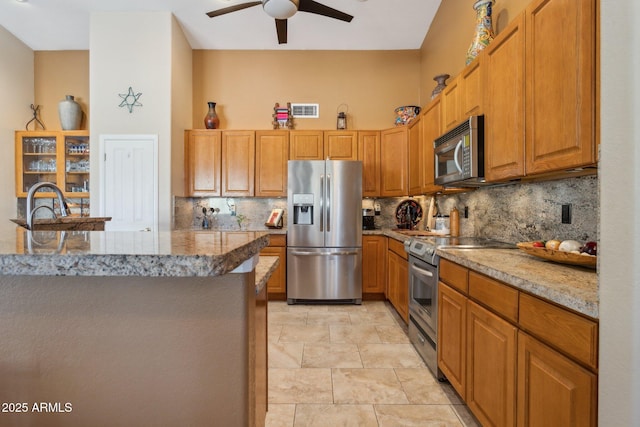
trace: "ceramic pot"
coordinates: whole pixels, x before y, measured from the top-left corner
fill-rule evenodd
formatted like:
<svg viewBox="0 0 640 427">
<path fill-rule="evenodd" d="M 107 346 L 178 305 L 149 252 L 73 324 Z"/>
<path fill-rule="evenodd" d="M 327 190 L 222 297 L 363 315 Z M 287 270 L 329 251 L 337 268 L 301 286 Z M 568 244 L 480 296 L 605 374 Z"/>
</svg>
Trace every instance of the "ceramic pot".
<svg viewBox="0 0 640 427">
<path fill-rule="evenodd" d="M 80 105 L 74 100 L 74 96 L 70 95 L 66 95 L 66 99 L 59 102 L 58 106 L 59 114 L 62 130 L 78 130 L 80 127 L 82 116 L 82 111 Z"/>
<path fill-rule="evenodd" d="M 466 60 L 466 64 L 472 62 L 479 53 L 481 51 L 493 40 L 494 36 L 492 25 L 492 7 L 496 0 L 477 0 L 473 6 L 474 10 L 476 10 L 476 31 L 472 42 L 467 52 Z"/>
<path fill-rule="evenodd" d="M 432 92 L 431 97 L 431 99 L 434 99 L 446 86 L 446 80 L 451 76 L 447 74 L 443 74 L 441 75 L 435 76 L 433 80 L 437 81 L 437 85 Z"/>
<path fill-rule="evenodd" d="M 219 127 L 220 121 L 215 109 L 216 103 L 214 102 L 208 102 L 208 108 L 209 106 L 208 112 L 204 119 L 205 129 L 218 129 Z"/>
</svg>

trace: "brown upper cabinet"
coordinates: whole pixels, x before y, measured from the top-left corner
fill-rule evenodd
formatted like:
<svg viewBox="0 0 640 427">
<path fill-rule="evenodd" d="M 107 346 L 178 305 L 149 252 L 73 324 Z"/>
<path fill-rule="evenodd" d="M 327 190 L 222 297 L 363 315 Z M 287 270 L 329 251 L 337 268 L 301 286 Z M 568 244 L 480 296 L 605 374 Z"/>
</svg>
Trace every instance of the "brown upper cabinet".
<svg viewBox="0 0 640 427">
<path fill-rule="evenodd" d="M 407 195 L 408 185 L 408 126 L 402 126 L 381 131 L 381 188 L 380 195 L 384 197 L 394 197 Z"/>
<path fill-rule="evenodd" d="M 423 170 L 423 160 L 420 154 L 422 150 L 423 141 L 422 136 L 422 125 L 420 122 L 420 116 L 411 122 L 408 126 L 408 166 L 409 170 L 408 179 L 408 195 L 412 196 L 422 194 Z"/>
<path fill-rule="evenodd" d="M 324 158 L 328 158 L 332 160 L 358 160 L 358 136 L 356 131 L 337 130 L 335 131 L 324 131 Z"/>
<path fill-rule="evenodd" d="M 594 165 L 596 161 L 595 117 L 596 113 L 596 2 L 592 0 L 580 0 L 568 3 L 560 0 L 534 0 L 487 48 L 483 60 L 485 93 L 484 100 L 486 119 L 486 181 L 501 181 L 529 176 L 541 175 Z"/>
<path fill-rule="evenodd" d="M 524 176 L 524 173 L 524 46 L 525 39 L 524 30 L 524 16 L 522 13 L 504 29 L 493 41 L 485 51 L 483 60 L 485 72 L 484 84 L 485 126 L 485 174 L 487 181 L 497 181 Z"/>
<path fill-rule="evenodd" d="M 363 175 L 362 179 L 363 187 L 363 197 L 376 197 L 380 195 L 381 187 L 381 152 L 380 131 L 358 131 L 358 160 L 361 160 L 363 165 Z"/>
<path fill-rule="evenodd" d="M 596 0 L 579 0 L 568 2 L 561 0 L 534 0 L 526 9 L 526 169 L 526 174 L 536 174 L 595 164 L 595 118 L 596 24 Z"/>
<path fill-rule="evenodd" d="M 290 149 L 289 160 L 324 160 L 324 136 L 323 131 L 309 130 L 292 130 L 290 133 Z"/>
<path fill-rule="evenodd" d="M 434 184 L 435 171 L 434 150 L 434 140 L 441 135 L 442 123 L 441 113 L 442 97 L 437 97 L 426 106 L 421 115 L 422 137 L 419 154 L 422 162 L 422 174 L 421 191 L 425 194 L 441 191 L 442 187 Z"/>
<path fill-rule="evenodd" d="M 186 192 L 188 196 L 205 197 L 221 196 L 226 197 L 254 196 L 255 139 L 254 131 L 186 130 L 185 135 L 185 156 Z"/>
<path fill-rule="evenodd" d="M 289 131 L 285 130 L 267 130 L 265 131 L 256 131 L 256 146 L 255 150 L 256 156 L 255 179 L 255 195 L 259 197 L 287 197 L 287 182 L 289 147 Z"/>
<path fill-rule="evenodd" d="M 214 130 L 185 130 L 185 169 L 186 195 L 200 197 L 221 196 L 220 179 L 221 155 L 222 132 Z"/>
<path fill-rule="evenodd" d="M 445 132 L 456 126 L 459 122 L 462 115 L 460 83 L 461 79 L 459 75 L 450 80 L 449 85 L 443 90 L 441 95 L 442 101 L 442 115 L 443 131 Z"/>
<path fill-rule="evenodd" d="M 483 91 L 482 70 L 483 72 L 482 64 L 484 55 L 480 55 L 473 61 L 465 67 L 460 75 L 460 83 L 461 89 L 460 93 L 461 115 L 458 120 L 461 121 L 470 116 L 483 114 Z"/>
<path fill-rule="evenodd" d="M 227 197 L 245 197 L 254 195 L 255 142 L 255 131 L 223 131 L 222 136 L 222 196 Z"/>
<path fill-rule="evenodd" d="M 334 160 L 357 160 L 358 156 L 358 142 L 357 131 L 300 131 L 292 130 L 290 133 L 290 160 L 323 160 L 327 158 Z"/>
</svg>

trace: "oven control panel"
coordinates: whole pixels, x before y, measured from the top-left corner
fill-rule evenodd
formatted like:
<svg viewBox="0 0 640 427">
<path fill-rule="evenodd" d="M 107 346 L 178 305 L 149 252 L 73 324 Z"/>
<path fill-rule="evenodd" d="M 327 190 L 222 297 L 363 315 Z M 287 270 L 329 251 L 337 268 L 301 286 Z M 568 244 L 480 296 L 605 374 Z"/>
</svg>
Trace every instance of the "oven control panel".
<svg viewBox="0 0 640 427">
<path fill-rule="evenodd" d="M 435 252 L 436 246 L 427 240 L 425 239 L 418 239 L 414 238 L 405 242 L 405 250 L 410 254 L 414 256 L 423 260 L 427 260 L 431 259 Z"/>
</svg>

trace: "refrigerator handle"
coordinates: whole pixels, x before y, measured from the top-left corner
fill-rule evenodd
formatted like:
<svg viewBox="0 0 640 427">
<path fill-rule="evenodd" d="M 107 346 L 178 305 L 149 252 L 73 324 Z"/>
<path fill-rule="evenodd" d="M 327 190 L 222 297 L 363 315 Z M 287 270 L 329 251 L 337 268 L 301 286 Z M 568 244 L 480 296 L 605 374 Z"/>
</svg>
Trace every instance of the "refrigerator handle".
<svg viewBox="0 0 640 427">
<path fill-rule="evenodd" d="M 324 208 L 323 204 L 324 196 L 324 175 L 323 173 L 320 177 L 320 192 L 321 190 L 320 199 L 320 232 L 324 232 Z"/>
<path fill-rule="evenodd" d="M 331 214 L 331 175 L 327 173 L 326 198 L 326 231 L 329 232 L 331 231 L 331 226 L 330 222 Z"/>
</svg>

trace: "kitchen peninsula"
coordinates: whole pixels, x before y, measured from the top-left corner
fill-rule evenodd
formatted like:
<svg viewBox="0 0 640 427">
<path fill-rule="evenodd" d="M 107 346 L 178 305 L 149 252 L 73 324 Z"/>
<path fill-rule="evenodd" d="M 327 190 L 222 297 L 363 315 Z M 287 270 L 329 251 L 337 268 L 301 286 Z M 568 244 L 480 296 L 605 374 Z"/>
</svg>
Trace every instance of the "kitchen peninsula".
<svg viewBox="0 0 640 427">
<path fill-rule="evenodd" d="M 266 373 L 258 372 L 266 355 L 266 307 L 257 300 L 277 262 L 272 257 L 257 266 L 259 250 L 268 245 L 268 234 L 259 232 L 168 231 L 164 232 L 41 231 L 32 232 L 13 226 L 3 230 L 0 247 L 0 398 L 3 405 L 0 421 L 1 425 L 63 425 L 67 426 L 106 425 L 216 425 L 235 426 L 260 425 L 260 402 L 266 398 L 257 394 L 266 393 Z"/>
</svg>

